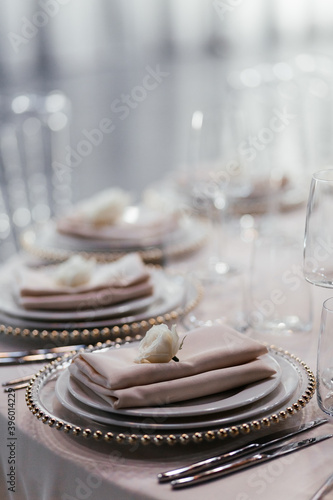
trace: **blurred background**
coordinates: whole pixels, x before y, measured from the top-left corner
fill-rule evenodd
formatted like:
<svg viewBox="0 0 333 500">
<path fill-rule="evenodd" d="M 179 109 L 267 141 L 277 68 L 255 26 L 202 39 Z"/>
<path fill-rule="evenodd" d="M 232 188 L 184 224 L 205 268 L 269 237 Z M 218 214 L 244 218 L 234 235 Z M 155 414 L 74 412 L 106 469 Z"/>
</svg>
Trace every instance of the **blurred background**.
<svg viewBox="0 0 333 500">
<path fill-rule="evenodd" d="M 293 166 L 297 165 L 299 178 L 329 163 L 332 157 L 333 5 L 323 0 L 181 0 L 27 0 L 3 0 L 0 5 L 0 119 L 6 133 L 11 133 L 4 126 L 32 109 L 32 121 L 23 126 L 23 133 L 32 134 L 41 125 L 34 120 L 36 112 L 42 124 L 47 123 L 48 133 L 59 132 L 56 147 L 53 138 L 48 138 L 52 148 L 52 161 L 45 161 L 33 183 L 39 187 L 33 197 L 39 197 L 45 182 L 41 170 L 51 173 L 65 204 L 85 197 L 100 189 L 114 185 L 138 192 L 172 172 L 181 172 L 188 163 L 191 121 L 195 110 L 212 110 L 234 105 L 255 118 L 258 109 L 249 102 L 248 93 L 256 92 L 261 98 L 278 89 L 277 96 L 269 97 L 267 123 L 277 115 L 280 124 L 297 123 L 294 135 L 287 139 L 299 147 L 292 157 Z M 252 143 L 255 153 L 274 141 L 262 132 L 261 142 Z M 7 172 L 2 181 L 7 183 L 16 162 L 7 154 Z M 48 204 L 46 199 L 34 212 L 36 221 L 46 218 L 43 210 Z M 243 136 L 236 134 L 245 151 L 251 141 L 248 132 Z M 22 210 L 17 217 L 18 225 L 24 226 L 29 222 Z M 42 96 L 39 102 L 31 94 Z M 4 153 L 1 161 L 6 164 Z"/>
</svg>

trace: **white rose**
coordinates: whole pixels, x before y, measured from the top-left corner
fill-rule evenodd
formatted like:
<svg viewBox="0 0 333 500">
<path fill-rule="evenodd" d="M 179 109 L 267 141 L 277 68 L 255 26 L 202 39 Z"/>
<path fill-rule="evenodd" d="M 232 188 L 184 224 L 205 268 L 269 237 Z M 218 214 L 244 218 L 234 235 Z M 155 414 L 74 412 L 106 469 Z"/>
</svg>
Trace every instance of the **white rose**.
<svg viewBox="0 0 333 500">
<path fill-rule="evenodd" d="M 96 265 L 96 261 L 93 259 L 88 260 L 79 255 L 74 255 L 66 261 L 58 266 L 56 271 L 54 275 L 54 281 L 59 285 L 74 287 L 82 285 L 90 281 Z"/>
<path fill-rule="evenodd" d="M 125 209 L 129 204 L 131 200 L 129 194 L 121 189 L 117 188 L 112 188 L 101 191 L 86 201 L 78 205 L 78 212 L 84 219 L 94 224 L 100 225 L 111 224 L 115 223 L 122 215 Z"/>
<path fill-rule="evenodd" d="M 147 331 L 145 336 L 139 344 L 139 354 L 135 362 L 140 363 L 147 361 L 151 363 L 168 363 L 175 355 L 178 351 L 181 343 L 175 325 L 172 326 L 171 331 L 165 324 L 153 326 L 150 330 Z"/>
</svg>

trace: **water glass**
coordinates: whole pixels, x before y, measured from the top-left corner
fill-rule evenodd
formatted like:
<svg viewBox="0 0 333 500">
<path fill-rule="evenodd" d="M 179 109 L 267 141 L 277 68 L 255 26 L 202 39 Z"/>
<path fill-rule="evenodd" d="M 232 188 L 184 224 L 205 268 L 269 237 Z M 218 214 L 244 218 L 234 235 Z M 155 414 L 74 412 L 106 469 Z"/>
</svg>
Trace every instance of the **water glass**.
<svg viewBox="0 0 333 500">
<path fill-rule="evenodd" d="M 289 333 L 310 331 L 312 326 L 312 304 L 311 287 L 302 277 L 302 246 L 300 241 L 292 236 L 277 233 L 258 236 L 254 243 L 252 257 L 246 305 L 246 315 L 249 326 L 262 333 Z"/>
<path fill-rule="evenodd" d="M 186 328 L 191 329 L 203 326 L 210 326 L 214 324 L 225 324 L 241 332 L 245 330 L 246 325 L 244 319 L 244 274 L 240 271 L 233 274 L 217 276 L 215 279 L 206 279 L 198 273 L 194 272 L 190 275 L 194 282 L 199 282 L 203 293 L 202 299 L 194 310 L 193 310 L 184 318 L 183 323 Z"/>
<path fill-rule="evenodd" d="M 333 336 L 333 298 L 329 298 L 324 303 L 322 307 L 321 325 L 318 345 L 317 366 L 317 395 L 318 403 L 322 411 L 333 417 Z"/>
</svg>

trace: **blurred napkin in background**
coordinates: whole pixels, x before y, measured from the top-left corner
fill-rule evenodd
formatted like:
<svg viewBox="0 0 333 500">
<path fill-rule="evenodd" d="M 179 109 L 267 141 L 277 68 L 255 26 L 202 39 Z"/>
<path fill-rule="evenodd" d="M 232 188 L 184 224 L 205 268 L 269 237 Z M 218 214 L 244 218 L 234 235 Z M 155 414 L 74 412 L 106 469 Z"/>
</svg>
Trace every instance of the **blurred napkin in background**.
<svg viewBox="0 0 333 500">
<path fill-rule="evenodd" d="M 131 253 L 112 263 L 91 265 L 93 261 L 84 259 L 78 256 L 74 256 L 64 263 L 39 269 L 29 269 L 24 267 L 17 269 L 17 291 L 19 304 L 27 309 L 71 310 L 78 307 L 81 309 L 98 306 L 102 307 L 153 294 L 153 286 L 148 268 L 137 253 Z M 72 284 L 67 278 L 72 278 Z"/>
<path fill-rule="evenodd" d="M 135 206 L 129 206 L 127 202 L 129 199 L 128 193 L 115 188 L 104 191 L 87 200 L 82 202 L 75 207 L 73 211 L 57 221 L 57 232 L 73 236 L 90 239 L 95 238 L 99 239 L 122 240 L 139 243 L 144 240 L 161 237 L 166 233 L 174 231 L 178 226 L 179 214 L 174 210 L 164 210 L 164 206 L 158 207 L 155 198 L 155 205 L 147 204 L 143 203 Z"/>
<path fill-rule="evenodd" d="M 78 354 L 71 363 L 69 370 L 74 379 L 110 403 L 113 408 L 117 409 L 131 407 L 157 406 L 191 399 L 221 392 L 264 379 L 273 375 L 275 371 L 265 360 L 257 358 L 267 353 L 267 348 L 258 342 L 247 337 L 224 325 L 198 328 L 187 334 L 181 351 L 177 354 L 179 362 L 171 361 L 167 363 L 135 363 L 138 353 L 138 343 L 118 349 L 111 349 L 105 352 L 87 353 Z"/>
</svg>

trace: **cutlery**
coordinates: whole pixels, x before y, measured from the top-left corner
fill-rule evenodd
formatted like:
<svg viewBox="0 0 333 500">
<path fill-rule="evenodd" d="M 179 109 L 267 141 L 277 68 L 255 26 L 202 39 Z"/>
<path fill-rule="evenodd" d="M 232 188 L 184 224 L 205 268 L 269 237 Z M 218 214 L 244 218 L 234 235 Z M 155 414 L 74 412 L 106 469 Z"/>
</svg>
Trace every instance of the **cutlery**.
<svg viewBox="0 0 333 500">
<path fill-rule="evenodd" d="M 16 385 L 26 382 L 29 382 L 34 375 L 35 374 L 31 374 L 29 375 L 23 376 L 19 378 L 9 380 L 2 383 L 2 386 L 5 387 Z"/>
<path fill-rule="evenodd" d="M 268 442 L 266 437 L 264 441 L 260 440 L 256 442 L 248 444 L 241 448 L 233 450 L 229 452 L 200 461 L 187 466 L 182 467 L 164 472 L 158 474 L 158 482 L 166 482 L 186 476 L 190 474 L 196 474 L 229 461 L 243 456 L 248 454 L 252 451 L 258 451 L 262 449 L 273 445 L 277 443 L 288 439 L 298 434 L 306 431 L 310 429 L 321 425 L 327 422 L 328 420 L 324 418 L 314 420 L 297 429 L 288 431 L 282 435 L 272 435 Z"/>
<path fill-rule="evenodd" d="M 9 387 L 5 387 L 4 390 L 5 393 L 12 392 L 20 389 L 27 388 L 29 384 L 29 382 L 23 382 L 25 383 L 14 385 Z"/>
<path fill-rule="evenodd" d="M 55 359 L 60 356 L 72 351 L 77 351 L 88 346 L 84 345 L 70 345 L 68 346 L 64 346 L 47 349 L 25 350 L 27 351 L 0 352 L 0 365 L 7 364 L 19 364 L 36 362 L 41 361 L 45 361 Z"/>
<path fill-rule="evenodd" d="M 255 453 L 237 461 L 219 466 L 210 470 L 178 479 L 171 482 L 172 489 L 178 489 L 195 485 L 227 475 L 276 458 L 302 449 L 333 437 L 333 434 L 329 434 L 305 439 L 304 440 L 287 444 L 281 444 L 269 450 Z"/>
<path fill-rule="evenodd" d="M 311 500 L 319 500 L 323 498 L 324 498 L 325 493 L 326 493 L 332 488 L 330 488 L 333 483 L 333 475 L 332 473 L 322 485 L 316 493 L 311 498 Z"/>
</svg>

